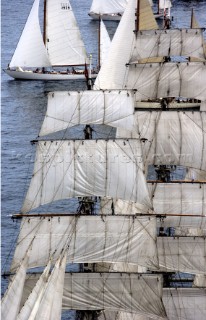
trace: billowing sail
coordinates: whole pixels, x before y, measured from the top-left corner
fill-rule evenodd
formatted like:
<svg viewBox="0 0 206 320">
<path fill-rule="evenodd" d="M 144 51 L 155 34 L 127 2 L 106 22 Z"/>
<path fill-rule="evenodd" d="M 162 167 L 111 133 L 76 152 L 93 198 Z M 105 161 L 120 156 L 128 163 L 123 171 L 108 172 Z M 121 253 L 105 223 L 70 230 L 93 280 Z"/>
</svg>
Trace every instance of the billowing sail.
<svg viewBox="0 0 206 320">
<path fill-rule="evenodd" d="M 166 112 L 162 111 L 146 112 L 136 112 L 137 127 L 138 127 L 137 131 L 139 134 L 142 141 L 142 147 L 145 163 L 158 165 L 162 164 L 167 165 L 180 165 L 200 170 L 206 172 L 206 151 L 205 153 L 206 145 L 206 112 Z"/>
<path fill-rule="evenodd" d="M 168 271 L 174 272 L 178 272 L 198 274 L 206 274 L 206 260 L 205 251 L 206 241 L 205 237 L 157 237 L 157 248 L 158 252 L 159 266 L 161 271 L 170 272 Z"/>
<path fill-rule="evenodd" d="M 163 303 L 169 320 L 175 320 L 179 319 L 183 320 L 202 320 L 206 318 L 206 311 L 205 307 L 206 303 L 206 298 L 205 289 L 185 288 L 163 288 Z M 99 320 L 144 320 L 150 320 L 152 318 L 129 312 L 119 312 L 105 311 L 100 315 Z"/>
<path fill-rule="evenodd" d="M 163 221 L 163 225 L 166 227 L 193 227 L 205 229 L 206 227 L 206 184 L 186 183 L 158 183 L 156 184 L 148 184 L 149 191 L 153 202 L 153 208 L 155 213 L 161 215 L 168 214 Z"/>
<path fill-rule="evenodd" d="M 116 127 L 120 127 L 132 131 L 134 124 L 134 97 L 132 91 L 123 90 L 121 91 L 114 90 L 112 91 L 82 91 L 78 92 L 74 91 L 64 92 L 65 91 L 53 92 L 48 93 L 48 103 L 46 115 L 39 135 L 42 136 L 54 132 L 66 129 L 79 124 L 101 124 L 110 125 Z"/>
<path fill-rule="evenodd" d="M 132 53 L 129 63 L 138 63 L 156 62 L 156 57 L 161 57 L 163 62 L 164 56 L 184 56 L 194 58 L 201 60 L 205 60 L 204 46 L 203 33 L 203 29 L 182 29 L 180 30 L 176 29 L 170 30 L 150 30 L 142 31 L 138 32 L 135 40 L 131 49 Z"/>
<path fill-rule="evenodd" d="M 102 66 L 103 62 L 106 61 L 111 44 L 111 41 L 105 25 L 103 21 L 104 20 L 101 20 L 100 27 L 100 66 Z"/>
<path fill-rule="evenodd" d="M 96 310 L 127 311 L 149 316 L 153 319 L 166 319 L 164 308 L 161 300 L 162 296 L 162 281 L 161 276 L 157 275 L 113 273 L 74 273 L 70 274 L 66 273 L 64 282 L 63 305 L 63 309 L 88 310 Z M 34 286 L 38 276 L 31 276 L 26 280 L 24 301 L 28 293 Z"/>
<path fill-rule="evenodd" d="M 85 64 L 87 57 L 86 51 L 83 42 L 81 38 L 80 32 L 69 1 L 63 2 L 60 0 L 50 0 L 47 4 L 46 27 L 46 46 L 50 61 L 53 66 L 62 65 L 76 65 Z"/>
<path fill-rule="evenodd" d="M 31 316 L 35 317 L 38 310 L 39 304 L 41 300 L 45 290 L 46 284 L 48 280 L 50 270 L 51 266 L 51 261 L 49 261 L 49 262 L 45 268 L 39 279 L 35 285 L 24 305 L 21 309 L 18 315 L 17 320 L 26 320 L 30 319 Z"/>
<path fill-rule="evenodd" d="M 38 18 L 39 10 L 39 0 L 35 0 L 29 16 L 26 23 L 25 27 L 21 36 L 19 42 L 9 65 L 12 69 L 12 67 L 44 67 L 51 66 L 43 41 L 39 23 L 39 16 Z"/>
<path fill-rule="evenodd" d="M 102 15 L 103 14 L 114 14 L 123 13 L 128 2 L 128 0 L 108 0 L 104 1 L 100 0 L 93 0 L 90 10 L 90 13 L 94 13 Z"/>
<path fill-rule="evenodd" d="M 44 219 L 37 217 L 31 217 L 23 218 L 19 236 L 11 268 L 12 272 L 16 269 L 29 246 L 32 244 L 31 252 L 28 264 L 29 268 L 46 265 L 49 259 L 57 260 L 62 250 L 67 247 L 67 261 L 71 263 L 121 262 L 127 262 L 144 266 L 151 267 L 155 265 L 158 267 L 156 248 L 156 218 L 145 217 L 113 216 L 83 216 L 51 217 Z"/>
<path fill-rule="evenodd" d="M 135 40 L 135 35 L 133 31 L 135 30 L 135 20 L 131 17 L 135 17 L 135 13 L 137 2 L 136 0 L 130 0 L 126 8 L 123 16 L 117 29 L 113 39 L 111 45 L 107 60 L 102 67 L 99 73 L 95 82 L 95 89 L 110 89 L 114 88 L 118 89 L 123 88 L 123 84 L 127 69 L 125 65 L 129 62 L 131 55 L 131 50 L 133 43 Z M 158 29 L 151 7 L 147 0 L 142 0 L 140 3 L 139 14 L 140 12 L 139 21 L 139 29 L 142 30 Z"/>
<path fill-rule="evenodd" d="M 165 228 L 172 227 L 185 227 L 206 229 L 206 184 L 190 183 L 148 183 L 148 188 L 154 212 L 154 214 L 165 216 L 161 223 Z M 130 201 L 126 201 L 119 199 L 101 199 L 100 206 L 100 214 L 111 214 L 113 205 L 113 212 L 117 215 L 124 214 L 132 215 L 143 213 L 143 211 L 139 204 Z"/>
<path fill-rule="evenodd" d="M 28 265 L 29 254 L 27 250 L 24 256 L 23 260 L 21 260 L 17 272 L 14 277 L 11 281 L 7 290 L 2 300 L 1 307 L 1 313 L 2 319 L 7 320 L 16 320 L 20 307 L 21 298 L 23 293 L 24 286 L 26 277 L 26 273 Z"/>
<path fill-rule="evenodd" d="M 135 139 L 129 140 L 117 139 L 119 140 L 80 140 L 74 141 L 70 140 L 66 141 L 39 141 L 37 147 L 37 151 L 33 175 L 30 186 L 23 205 L 22 212 L 27 212 L 41 205 L 52 202 L 56 200 L 76 197 L 97 195 L 95 196 L 106 196 L 139 202 L 149 208 L 150 204 L 146 182 L 143 169 L 140 141 Z"/>
<path fill-rule="evenodd" d="M 206 89 L 205 85 L 206 81 L 206 66 L 204 62 L 186 62 L 178 63 L 174 62 L 162 63 L 155 63 L 139 64 L 131 62 L 125 69 L 125 73 L 121 83 L 121 78 L 116 82 L 111 85 L 111 88 L 115 88 L 136 89 L 136 100 L 143 100 L 170 97 L 174 97 L 195 98 L 201 100 L 206 100 Z"/>
</svg>

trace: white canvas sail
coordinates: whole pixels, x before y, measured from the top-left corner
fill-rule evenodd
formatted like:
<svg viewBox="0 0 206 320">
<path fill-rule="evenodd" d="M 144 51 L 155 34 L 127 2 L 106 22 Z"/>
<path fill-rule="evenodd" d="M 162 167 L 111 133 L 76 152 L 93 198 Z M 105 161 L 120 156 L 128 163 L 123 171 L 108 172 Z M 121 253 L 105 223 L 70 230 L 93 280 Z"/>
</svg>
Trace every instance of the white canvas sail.
<svg viewBox="0 0 206 320">
<path fill-rule="evenodd" d="M 103 62 L 106 61 L 111 44 L 111 41 L 105 25 L 103 21 L 104 20 L 101 20 L 100 27 L 100 66 L 102 66 Z"/>
<path fill-rule="evenodd" d="M 48 280 L 43 297 L 42 298 L 35 319 L 49 320 L 61 320 L 62 306 L 63 291 L 64 285 L 64 279 L 66 264 L 66 256 L 60 256 L 56 263 Z"/>
<path fill-rule="evenodd" d="M 148 188 L 152 202 L 154 214 L 165 216 L 161 223 L 165 228 L 174 227 L 201 228 L 201 230 L 206 229 L 206 188 L 205 184 L 191 183 L 148 183 Z M 137 204 L 131 201 L 126 201 L 119 199 L 101 199 L 100 208 L 100 214 L 111 214 L 113 205 L 113 210 L 116 215 L 124 214 L 125 215 L 137 215 L 143 212 L 142 208 Z"/>
<path fill-rule="evenodd" d="M 39 206 L 56 200 L 84 196 L 106 196 L 139 202 L 149 208 L 150 204 L 143 168 L 140 142 L 134 139 L 125 141 L 121 139 L 119 140 L 101 140 L 57 141 L 39 141 L 38 144 L 33 176 L 22 208 L 22 212 L 27 212 Z"/>
<path fill-rule="evenodd" d="M 29 16 L 18 44 L 13 56 L 9 65 L 11 68 L 20 66 L 23 67 L 46 67 L 51 66 L 43 41 L 39 23 L 39 16 L 38 18 L 39 10 L 39 0 L 35 0 Z"/>
<path fill-rule="evenodd" d="M 7 290 L 2 300 L 1 307 L 1 315 L 4 320 L 16 320 L 19 311 L 21 299 L 23 293 L 26 276 L 27 266 L 29 257 L 29 253 L 28 250 L 25 254 L 24 259 L 20 261 L 20 264 L 18 269 L 16 273 L 11 281 Z"/>
<path fill-rule="evenodd" d="M 145 217 L 113 216 L 71 216 L 63 217 L 62 216 L 43 219 L 39 217 L 33 217 L 23 218 L 21 228 L 11 268 L 12 272 L 15 270 L 31 243 L 32 243 L 31 253 L 28 264 L 29 268 L 37 267 L 46 265 L 48 260 L 52 257 L 53 261 L 57 260 L 63 248 L 68 247 L 66 254 L 68 263 L 86 263 L 109 262 L 127 262 L 149 267 L 158 266 L 156 247 L 156 218 Z"/>
<path fill-rule="evenodd" d="M 131 53 L 130 63 L 138 63 L 156 62 L 155 58 L 159 57 L 162 58 L 166 56 L 181 56 L 194 58 L 205 61 L 203 30 L 201 29 L 172 29 L 170 30 L 149 30 L 138 32 L 137 36 L 135 40 L 131 49 L 132 55 Z"/>
<path fill-rule="evenodd" d="M 182 165 L 191 168 L 197 169 L 206 172 L 206 155 L 205 151 L 206 131 L 206 112 L 168 112 L 160 111 L 146 112 L 136 112 L 137 127 L 138 127 L 137 131 L 142 139 L 142 148 L 145 161 L 149 164 Z"/>
<path fill-rule="evenodd" d="M 206 274 L 206 260 L 205 251 L 206 239 L 202 237 L 157 237 L 157 245 L 158 255 L 160 270 L 167 272 L 171 271 L 175 272 Z"/>
<path fill-rule="evenodd" d="M 204 289 L 182 288 L 163 288 L 163 303 L 167 314 L 167 318 L 170 320 L 184 319 L 187 320 L 201 320 L 205 319 L 206 315 L 206 311 L 205 307 L 206 303 L 206 297 Z M 143 316 L 138 314 L 127 312 L 118 312 L 104 311 L 102 315 L 98 318 L 101 320 L 135 320 L 151 320 L 151 317 Z"/>
<path fill-rule="evenodd" d="M 118 128 L 119 126 L 128 130 L 132 130 L 134 126 L 134 97 L 132 91 L 123 90 L 121 91 L 111 90 L 113 91 L 79 91 L 81 92 L 71 91 L 67 92 L 61 91 L 50 92 L 48 95 L 48 102 L 46 115 L 43 122 L 39 136 L 41 136 L 58 131 L 66 129 L 79 124 L 101 124 L 110 125 Z"/>
<path fill-rule="evenodd" d="M 46 31 L 46 46 L 50 62 L 53 66 L 62 65 L 76 65 L 85 64 L 87 57 L 86 51 L 83 42 L 81 38 L 80 32 L 69 1 L 63 2 L 60 0 L 47 0 Z"/>
<path fill-rule="evenodd" d="M 205 289 L 195 288 L 164 288 L 163 291 L 163 302 L 167 313 L 168 319 L 173 320 L 181 319 L 181 318 L 189 320 L 201 320 L 206 318 L 206 293 Z"/>
<path fill-rule="evenodd" d="M 167 9 L 172 7 L 172 4 L 170 0 L 158 0 L 159 2 L 159 9 Z"/>
<path fill-rule="evenodd" d="M 104 1 L 100 0 L 93 0 L 92 3 L 90 10 L 90 12 L 102 15 L 103 14 L 114 14 L 123 13 L 128 2 L 128 0 L 108 0 Z"/>
<path fill-rule="evenodd" d="M 128 274 L 112 273 L 74 273 L 70 274 L 66 273 L 64 282 L 63 305 L 63 309 L 86 310 L 97 310 L 126 311 L 134 312 L 138 314 L 147 315 L 154 319 L 166 319 L 164 308 L 161 300 L 162 296 L 162 283 L 161 276 L 157 275 Z M 33 288 L 38 277 L 31 276 L 26 280 L 24 301 L 28 292 Z"/>
<path fill-rule="evenodd" d="M 197 276 L 196 274 L 193 282 L 193 287 L 199 287 L 204 288 L 202 287 L 206 288 L 206 274 L 204 275 L 197 274 Z"/>
<path fill-rule="evenodd" d="M 130 17 L 135 17 L 135 13 L 137 2 L 136 0 L 130 0 L 126 8 L 123 16 L 118 27 L 114 36 L 108 56 L 107 60 L 102 67 L 99 73 L 95 82 L 95 89 L 110 89 L 114 88 L 118 89 L 123 88 L 123 84 L 127 70 L 126 65 L 129 61 L 131 56 L 131 50 L 133 43 L 135 40 L 135 35 L 133 31 L 135 30 L 135 19 Z M 151 7 L 147 0 L 140 1 L 140 9 L 139 7 L 140 15 L 139 22 L 140 30 L 158 29 Z"/>
<path fill-rule="evenodd" d="M 38 310 L 39 304 L 41 300 L 44 293 L 45 287 L 48 280 L 50 268 L 51 268 L 51 261 L 49 261 L 49 262 L 45 268 L 39 279 L 36 284 L 21 310 L 20 311 L 18 315 L 17 320 L 26 320 L 31 319 L 32 316 L 35 320 L 35 318 L 36 314 Z"/>
<path fill-rule="evenodd" d="M 116 88 L 137 89 L 136 98 L 137 101 L 167 97 L 174 97 L 195 98 L 201 100 L 206 100 L 206 92 L 205 88 L 206 78 L 206 65 L 202 62 L 182 62 L 181 64 L 173 62 L 167 63 L 154 63 L 140 64 L 132 63 L 127 67 L 125 67 L 125 74 L 120 85 L 120 81 L 113 83 L 111 88 Z"/>
</svg>

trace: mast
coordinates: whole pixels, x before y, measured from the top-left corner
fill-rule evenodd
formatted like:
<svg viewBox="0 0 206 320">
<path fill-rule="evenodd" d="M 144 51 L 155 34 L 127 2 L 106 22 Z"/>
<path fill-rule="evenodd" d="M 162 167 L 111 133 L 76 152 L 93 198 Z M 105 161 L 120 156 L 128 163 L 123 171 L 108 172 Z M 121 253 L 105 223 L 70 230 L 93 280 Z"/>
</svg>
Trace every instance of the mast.
<svg viewBox="0 0 206 320">
<path fill-rule="evenodd" d="M 101 64 L 101 51 L 100 53 L 101 48 L 100 44 L 101 38 L 101 15 L 99 15 L 99 23 L 98 38 L 98 67 L 100 70 Z"/>
<path fill-rule="evenodd" d="M 140 0 L 137 0 L 137 4 L 136 19 L 136 32 L 140 31 L 139 30 L 139 25 L 140 13 L 140 9 L 139 11 L 140 7 Z"/>
<path fill-rule="evenodd" d="M 47 0 L 44 0 L 44 15 L 43 30 L 43 40 L 46 47 L 46 21 L 47 7 Z"/>
</svg>

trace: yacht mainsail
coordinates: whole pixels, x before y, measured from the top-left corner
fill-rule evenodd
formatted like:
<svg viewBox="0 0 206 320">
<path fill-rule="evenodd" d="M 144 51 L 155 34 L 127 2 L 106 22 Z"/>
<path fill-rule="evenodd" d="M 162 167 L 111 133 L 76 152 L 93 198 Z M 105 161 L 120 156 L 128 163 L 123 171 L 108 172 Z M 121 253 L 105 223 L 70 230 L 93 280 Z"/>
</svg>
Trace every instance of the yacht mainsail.
<svg viewBox="0 0 206 320">
<path fill-rule="evenodd" d="M 39 4 L 40 0 L 35 0 L 21 37 L 15 52 L 9 65 L 11 67 L 42 67 L 53 66 L 76 65 L 84 65 L 87 60 L 87 55 L 71 6 L 69 2 L 63 3 L 61 1 L 51 0 L 46 1 L 45 41 L 44 44 L 40 28 L 39 19 Z"/>
</svg>

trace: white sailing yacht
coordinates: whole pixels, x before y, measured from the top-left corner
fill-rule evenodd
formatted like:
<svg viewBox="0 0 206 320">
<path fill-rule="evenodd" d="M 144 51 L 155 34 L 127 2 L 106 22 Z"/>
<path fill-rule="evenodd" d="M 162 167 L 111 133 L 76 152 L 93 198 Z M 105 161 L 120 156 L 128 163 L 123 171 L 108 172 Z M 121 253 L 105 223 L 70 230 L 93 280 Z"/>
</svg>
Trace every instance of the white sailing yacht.
<svg viewBox="0 0 206 320">
<path fill-rule="evenodd" d="M 87 56 L 86 50 L 83 42 L 80 33 L 71 5 L 69 1 L 63 2 L 59 0 L 44 0 L 44 25 L 43 38 L 41 32 L 39 18 L 39 8 L 40 0 L 35 0 L 14 54 L 8 67 L 5 71 L 8 75 L 16 79 L 37 80 L 58 80 L 81 79 L 85 79 L 85 73 L 87 77 L 87 64 L 91 63 L 90 59 Z M 91 74 L 92 79 L 96 77 L 96 74 Z M 55 68 L 57 68 L 62 71 L 55 71 Z"/>
<path fill-rule="evenodd" d="M 137 320 L 163 319 L 174 320 L 202 320 L 206 318 L 206 258 L 205 254 L 206 240 L 206 114 L 205 106 L 206 96 L 205 84 L 206 77 L 205 54 L 201 29 L 165 30 L 151 30 L 142 19 L 142 5 L 150 23 L 152 12 L 147 0 L 139 0 L 137 9 L 137 0 L 131 0 L 124 14 L 113 40 L 107 61 L 103 63 L 96 82 L 103 90 L 56 92 L 49 93 L 47 112 L 38 137 L 35 141 L 36 153 L 33 175 L 20 213 L 12 217 L 21 219 L 20 231 L 10 269 L 12 277 L 2 302 L 2 314 L 5 320 L 22 319 L 61 319 L 61 310 L 78 310 L 76 319 Z M 115 137 L 78 139 L 68 139 L 65 132 L 61 140 L 46 136 L 79 125 L 107 125 L 116 128 Z M 63 199 L 79 198 L 80 205 L 76 213 L 66 212 L 61 214 L 42 211 L 45 205 Z M 184 167 L 188 171 L 181 180 L 172 179 L 173 169 L 178 166 Z M 72 272 L 66 268 L 69 263 L 85 264 L 83 272 Z M 175 56 L 186 56 L 187 62 L 175 62 L 166 57 L 173 58 L 173 51 Z M 147 180 L 148 172 L 155 165 L 156 179 Z M 126 34 L 126 44 L 123 51 L 121 33 Z M 161 68 L 169 65 L 168 73 L 163 73 Z M 159 66 L 158 77 L 154 76 L 156 71 L 153 66 Z M 110 70 L 110 59 L 117 74 Z M 183 102 L 168 100 L 181 97 Z M 172 66 L 176 64 L 179 69 L 174 72 Z M 196 83 L 199 76 L 204 84 Z M 143 81 L 146 87 L 139 86 Z M 108 84 L 106 89 L 106 71 Z M 42 212 L 35 211 L 40 207 Z M 191 76 L 190 65 L 193 71 Z"/>
</svg>

